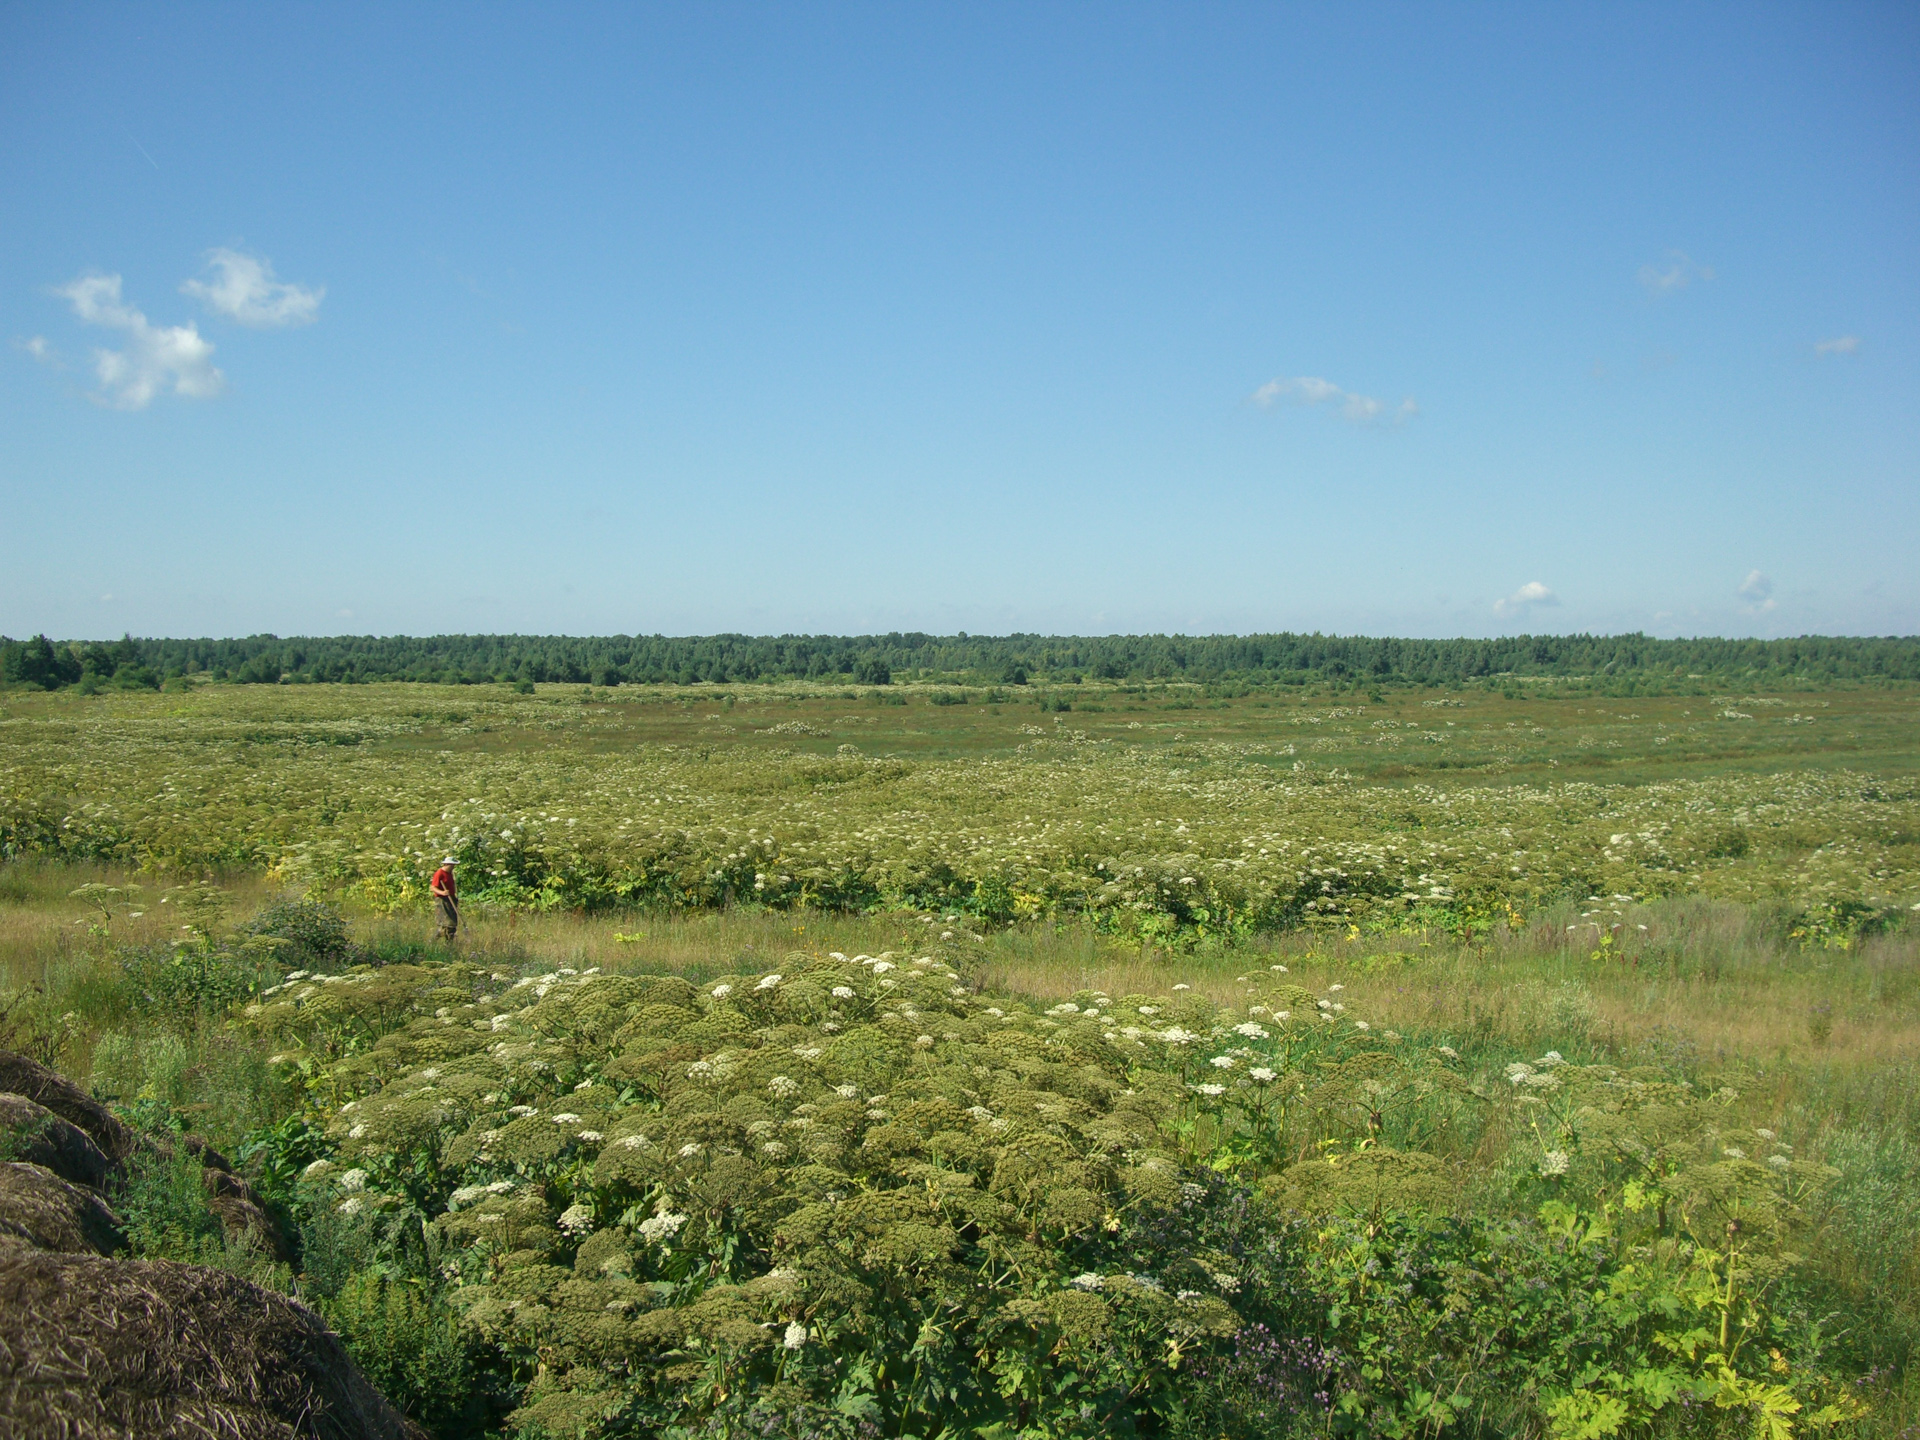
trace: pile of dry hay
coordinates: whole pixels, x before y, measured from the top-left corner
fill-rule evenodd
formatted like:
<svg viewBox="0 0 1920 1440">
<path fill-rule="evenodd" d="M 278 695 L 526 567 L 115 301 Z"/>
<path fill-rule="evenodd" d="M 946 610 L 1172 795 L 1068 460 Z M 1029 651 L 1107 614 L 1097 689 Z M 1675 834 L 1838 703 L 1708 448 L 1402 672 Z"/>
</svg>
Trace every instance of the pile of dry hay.
<svg viewBox="0 0 1920 1440">
<path fill-rule="evenodd" d="M 113 1437 L 220 1437 L 224 1440 L 407 1440 L 420 1432 L 385 1403 L 318 1317 L 297 1302 L 222 1270 L 171 1262 L 119 1260 L 120 1224 L 102 1193 L 145 1140 L 70 1082 L 25 1057 L 0 1051 L 0 1146 L 10 1158 L 0 1164 L 0 1435 L 92 1440 Z M 272 1234 L 271 1222 L 246 1186 L 214 1151 L 200 1149 L 210 1206 L 235 1231 Z"/>
</svg>

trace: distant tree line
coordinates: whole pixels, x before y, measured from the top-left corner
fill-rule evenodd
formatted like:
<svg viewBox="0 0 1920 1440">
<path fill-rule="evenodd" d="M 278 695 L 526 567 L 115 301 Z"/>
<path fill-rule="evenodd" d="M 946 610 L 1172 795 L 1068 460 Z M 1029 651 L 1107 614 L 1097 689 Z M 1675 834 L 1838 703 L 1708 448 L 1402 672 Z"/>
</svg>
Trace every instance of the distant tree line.
<svg viewBox="0 0 1920 1440">
<path fill-rule="evenodd" d="M 294 637 L 258 635 L 240 639 L 122 639 L 111 642 L 0 639 L 0 682 L 39 688 L 151 688 L 183 675 L 244 684 L 406 681 L 449 683 L 726 684 L 798 679 L 882 686 L 901 678 L 994 684 L 1173 681 L 1240 684 L 1449 684 L 1512 677 L 1584 676 L 1613 681 L 1637 677 L 1660 681 L 1740 677 L 1827 680 L 1920 679 L 1920 637 L 1660 640 L 1643 635 L 1556 635 L 1430 640 L 1283 633 L 1245 636 L 941 636 L 899 632 L 866 636 L 579 637 L 491 635 Z"/>
<path fill-rule="evenodd" d="M 46 690 L 61 689 L 71 686 L 155 689 L 162 685 L 162 676 L 145 659 L 145 648 L 155 642 L 134 641 L 128 636 L 117 642 L 52 642 L 42 635 L 18 643 L 0 635 L 0 682 Z"/>
</svg>

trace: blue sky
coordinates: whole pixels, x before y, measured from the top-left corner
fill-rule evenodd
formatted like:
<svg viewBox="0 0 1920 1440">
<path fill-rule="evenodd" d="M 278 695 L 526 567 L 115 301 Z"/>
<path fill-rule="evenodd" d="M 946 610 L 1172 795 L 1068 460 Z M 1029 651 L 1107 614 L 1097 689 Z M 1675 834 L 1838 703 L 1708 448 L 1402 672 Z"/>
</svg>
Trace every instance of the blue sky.
<svg viewBox="0 0 1920 1440">
<path fill-rule="evenodd" d="M 738 6 L 46 5 L 0 7 L 0 494 L 7 520 L 0 631 L 77 636 L 252 633 L 1323 630 L 1430 635 L 1585 629 L 1680 634 L 1916 633 L 1920 621 L 1920 11 L 1910 5 Z"/>
</svg>

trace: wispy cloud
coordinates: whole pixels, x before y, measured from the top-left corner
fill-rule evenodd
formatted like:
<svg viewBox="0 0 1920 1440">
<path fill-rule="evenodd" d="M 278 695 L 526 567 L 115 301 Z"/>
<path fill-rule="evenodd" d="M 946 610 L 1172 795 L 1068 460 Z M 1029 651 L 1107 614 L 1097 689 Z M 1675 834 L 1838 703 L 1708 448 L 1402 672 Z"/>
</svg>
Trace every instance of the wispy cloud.
<svg viewBox="0 0 1920 1440">
<path fill-rule="evenodd" d="M 224 375 L 210 362 L 214 346 L 199 335 L 194 325 L 154 327 L 140 310 L 122 302 L 122 276 L 94 274 L 82 277 L 53 292 L 71 303 L 80 321 L 125 331 L 126 349 L 94 351 L 95 374 L 102 388 L 98 398 L 118 409 L 141 410 L 161 391 L 170 387 L 176 394 L 191 398 L 211 398 L 224 388 Z"/>
<path fill-rule="evenodd" d="M 58 367 L 59 360 L 45 336 L 36 335 L 29 338 L 16 341 L 17 346 L 40 364 Z"/>
<path fill-rule="evenodd" d="M 1310 406 L 1331 405 L 1345 420 L 1356 424 L 1404 424 L 1419 414 L 1418 406 L 1410 396 L 1395 405 L 1377 398 L 1349 391 L 1319 377 L 1275 378 L 1260 386 L 1249 399 L 1263 409 L 1283 404 Z"/>
<path fill-rule="evenodd" d="M 200 300 L 215 312 L 254 328 L 276 328 L 313 322 L 326 290 L 276 280 L 269 260 L 225 248 L 208 251 L 206 268 L 211 279 L 184 281 L 181 291 Z"/>
<path fill-rule="evenodd" d="M 1745 609 L 1754 614 L 1766 613 L 1777 607 L 1773 595 L 1774 585 L 1771 579 L 1757 568 L 1749 573 L 1736 592 Z"/>
<path fill-rule="evenodd" d="M 1814 347 L 1815 354 L 1820 356 L 1833 355 L 1853 355 L 1858 351 L 1861 338 L 1853 334 L 1817 341 Z"/>
<path fill-rule="evenodd" d="M 1649 263 L 1641 266 L 1637 277 L 1641 285 L 1654 294 L 1662 294 L 1684 289 L 1695 280 L 1712 281 L 1716 272 L 1710 267 L 1699 265 L 1683 252 L 1674 250 L 1668 252 L 1663 263 Z"/>
<path fill-rule="evenodd" d="M 1495 613 L 1505 616 L 1526 614 L 1538 608 L 1556 607 L 1561 603 L 1558 596 L 1543 583 L 1537 580 L 1525 583 L 1511 595 L 1496 601 L 1494 607 Z"/>
</svg>

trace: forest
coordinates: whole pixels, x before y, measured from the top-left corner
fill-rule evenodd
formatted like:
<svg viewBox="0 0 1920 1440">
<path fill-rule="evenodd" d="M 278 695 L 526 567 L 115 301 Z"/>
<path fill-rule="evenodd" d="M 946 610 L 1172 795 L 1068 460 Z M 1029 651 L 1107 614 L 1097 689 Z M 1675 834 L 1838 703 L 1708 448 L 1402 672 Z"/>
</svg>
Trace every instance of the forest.
<svg viewBox="0 0 1920 1440">
<path fill-rule="evenodd" d="M 1920 679 L 1920 637 L 1800 637 L 1785 639 L 1658 639 L 1644 635 L 1538 635 L 1440 640 L 1285 633 L 1263 635 L 949 636 L 894 632 L 869 636 L 751 635 L 582 637 L 495 635 L 281 637 L 266 634 L 237 639 L 122 638 L 117 641 L 0 638 L 0 682 L 48 690 L 69 687 L 157 688 L 169 677 L 199 676 L 242 684 L 408 681 L 429 683 L 724 684 L 801 680 L 888 684 L 896 676 L 981 683 L 1172 680 L 1269 686 L 1324 683 L 1432 685 L 1514 677 L 1586 677 L 1616 684 L 1629 680 L 1664 687 L 1735 677 L 1752 682 Z"/>
</svg>

